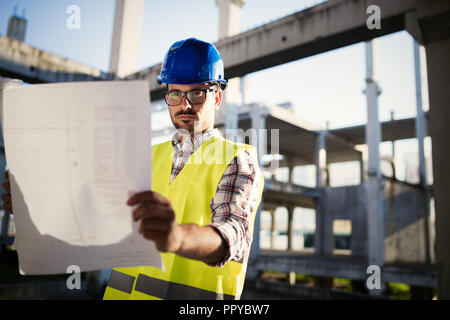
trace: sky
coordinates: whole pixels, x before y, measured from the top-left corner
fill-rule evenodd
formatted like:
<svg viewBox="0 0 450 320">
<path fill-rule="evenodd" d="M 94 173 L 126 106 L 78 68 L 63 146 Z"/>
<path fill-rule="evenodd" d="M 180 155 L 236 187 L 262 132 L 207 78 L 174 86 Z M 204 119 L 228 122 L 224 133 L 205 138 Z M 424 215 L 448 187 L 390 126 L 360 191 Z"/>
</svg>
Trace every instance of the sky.
<svg viewBox="0 0 450 320">
<path fill-rule="evenodd" d="M 332 128 L 363 124 L 366 120 L 366 98 L 363 92 L 365 85 L 365 66 L 364 43 L 357 44 L 247 75 L 246 101 L 273 104 L 289 102 L 293 104 L 295 115 L 304 120 L 323 126 L 327 123 Z M 115 1 L 109 0 L 0 0 L 0 34 L 6 35 L 8 20 L 17 5 L 17 14 L 22 15 L 24 9 L 28 23 L 25 42 L 33 46 L 94 67 L 107 71 L 109 63 Z M 218 22 L 219 12 L 214 0 L 197 0 L 193 1 L 177 0 L 146 0 L 139 63 L 140 69 L 159 63 L 172 43 L 178 40 L 193 36 L 203 40 L 214 42 L 218 40 Z M 414 117 L 416 112 L 413 53 L 413 39 L 407 32 L 403 31 L 376 39 L 376 68 L 377 80 L 382 92 L 378 100 L 380 120 L 390 120 L 392 110 L 395 118 Z M 242 8 L 241 30 L 245 31 L 321 2 L 317 0 L 247 0 Z M 81 12 L 81 28 L 70 30 L 65 26 L 69 15 L 66 11 L 71 4 L 79 5 Z M 397 143 L 397 151 L 410 157 L 415 151 L 416 143 L 413 139 Z M 381 145 L 382 152 L 390 153 L 390 143 Z M 406 160 L 401 160 L 400 167 L 405 166 Z M 399 170 L 400 175 L 407 169 Z"/>
</svg>

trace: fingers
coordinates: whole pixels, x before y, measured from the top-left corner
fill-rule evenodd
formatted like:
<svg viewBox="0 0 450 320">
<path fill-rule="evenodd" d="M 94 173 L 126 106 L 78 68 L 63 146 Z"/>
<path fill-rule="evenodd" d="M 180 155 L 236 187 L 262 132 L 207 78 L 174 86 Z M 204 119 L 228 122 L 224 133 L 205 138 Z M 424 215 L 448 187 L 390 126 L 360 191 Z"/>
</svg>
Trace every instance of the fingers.
<svg viewBox="0 0 450 320">
<path fill-rule="evenodd" d="M 144 202 L 149 202 L 165 206 L 170 206 L 170 201 L 158 193 L 151 191 L 143 191 L 145 192 L 140 192 L 135 194 L 131 197 L 128 199 L 127 204 L 131 206 L 134 205 Z"/>
<path fill-rule="evenodd" d="M 147 232 L 168 232 L 171 226 L 171 222 L 170 221 L 157 218 L 146 218 L 148 219 L 143 219 L 140 224 L 139 231 L 139 233 L 144 234 Z"/>
<path fill-rule="evenodd" d="M 161 232 L 157 231 L 149 231 L 145 230 L 142 232 L 140 232 L 145 239 L 150 240 L 156 241 L 157 240 L 161 239 Z"/>
<path fill-rule="evenodd" d="M 150 203 L 146 202 L 141 204 L 133 211 L 132 215 L 134 221 L 138 221 L 139 219 L 156 218 L 162 219 L 167 221 L 168 220 L 173 220 L 175 216 L 173 209 L 171 207 L 163 206 L 158 204 Z"/>
<path fill-rule="evenodd" d="M 3 193 L 2 200 L 5 202 L 11 202 L 11 194 L 9 193 L 5 193 L 4 195 Z"/>
<path fill-rule="evenodd" d="M 156 247 L 158 251 L 163 252 L 178 252 L 180 245 L 180 240 L 176 241 L 174 237 L 169 236 L 170 232 L 166 231 L 155 231 L 152 229 L 147 229 L 143 228 L 140 232 L 143 237 L 148 240 L 154 241 Z"/>
<path fill-rule="evenodd" d="M 8 204 L 9 205 L 5 204 L 3 206 L 4 211 L 5 211 L 10 214 L 13 214 L 12 206 Z"/>
<path fill-rule="evenodd" d="M 4 173 L 4 176 L 5 180 L 2 186 L 3 186 L 3 187 L 9 194 L 10 190 L 9 173 L 9 172 L 7 169 Z"/>
<path fill-rule="evenodd" d="M 2 197 L 3 202 L 2 206 L 5 211 L 11 214 L 12 214 L 12 208 L 10 188 L 9 176 L 9 172 L 7 169 L 4 173 L 5 180 L 2 186 L 3 186 L 3 188 L 6 192 Z"/>
<path fill-rule="evenodd" d="M 3 206 L 2 204 L 4 210 L 9 213 L 12 213 L 12 207 L 11 198 L 11 194 L 9 193 L 4 193 L 2 197 L 3 202 Z"/>
</svg>

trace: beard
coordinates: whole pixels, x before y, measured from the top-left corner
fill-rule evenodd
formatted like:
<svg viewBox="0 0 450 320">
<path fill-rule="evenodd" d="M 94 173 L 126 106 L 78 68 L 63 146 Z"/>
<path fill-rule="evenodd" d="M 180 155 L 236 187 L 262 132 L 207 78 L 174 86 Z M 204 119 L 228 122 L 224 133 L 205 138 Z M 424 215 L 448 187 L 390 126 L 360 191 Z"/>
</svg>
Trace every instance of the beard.
<svg viewBox="0 0 450 320">
<path fill-rule="evenodd" d="M 190 133 L 194 133 L 198 131 L 200 132 L 201 130 L 201 122 L 197 120 L 197 115 L 195 112 L 188 110 L 184 111 L 180 111 L 176 113 L 175 113 L 173 117 L 171 115 L 171 120 L 175 128 L 178 130 L 180 129 L 189 131 Z M 194 119 L 182 120 L 176 118 L 181 115 L 187 115 L 195 117 Z"/>
<path fill-rule="evenodd" d="M 190 132 L 193 132 L 195 127 L 191 120 L 179 120 L 178 122 L 172 121 L 173 124 L 175 128 L 179 130 L 180 129 L 186 130 Z"/>
</svg>

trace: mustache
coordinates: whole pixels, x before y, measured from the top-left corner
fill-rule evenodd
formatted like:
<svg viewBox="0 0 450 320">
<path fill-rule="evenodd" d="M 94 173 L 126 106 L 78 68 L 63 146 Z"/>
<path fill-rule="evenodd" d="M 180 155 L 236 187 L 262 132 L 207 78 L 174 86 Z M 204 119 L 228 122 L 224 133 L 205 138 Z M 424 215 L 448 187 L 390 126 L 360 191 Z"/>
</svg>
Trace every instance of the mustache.
<svg viewBox="0 0 450 320">
<path fill-rule="evenodd" d="M 184 115 L 196 116 L 196 113 L 194 111 L 190 111 L 186 110 L 187 111 L 180 111 L 175 114 L 175 116 Z"/>
</svg>

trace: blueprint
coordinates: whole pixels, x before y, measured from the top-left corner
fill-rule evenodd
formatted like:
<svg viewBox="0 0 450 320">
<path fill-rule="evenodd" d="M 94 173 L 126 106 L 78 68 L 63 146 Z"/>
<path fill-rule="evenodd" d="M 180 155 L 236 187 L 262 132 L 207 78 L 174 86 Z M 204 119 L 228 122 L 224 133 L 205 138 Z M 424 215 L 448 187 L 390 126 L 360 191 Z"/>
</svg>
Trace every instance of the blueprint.
<svg viewBox="0 0 450 320">
<path fill-rule="evenodd" d="M 84 271 L 136 266 L 153 266 L 163 268 L 161 258 L 152 241 L 145 240 L 137 231 L 138 226 L 131 218 L 132 209 L 125 203 L 132 193 L 151 189 L 151 116 L 148 81 L 110 81 L 106 82 L 83 82 L 18 86 L 3 90 L 1 96 L 1 111 L 6 158 L 10 178 L 12 201 L 16 233 L 14 246 L 18 253 L 20 273 L 25 274 L 51 274 L 66 273 L 68 266 L 75 265 Z"/>
</svg>

